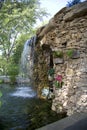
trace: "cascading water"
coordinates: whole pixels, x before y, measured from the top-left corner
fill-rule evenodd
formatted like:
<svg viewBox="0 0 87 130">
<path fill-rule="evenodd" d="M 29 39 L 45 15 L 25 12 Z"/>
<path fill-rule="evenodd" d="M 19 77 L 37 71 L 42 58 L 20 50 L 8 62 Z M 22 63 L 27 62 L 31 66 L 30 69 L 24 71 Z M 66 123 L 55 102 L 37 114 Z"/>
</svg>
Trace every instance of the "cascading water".
<svg viewBox="0 0 87 130">
<path fill-rule="evenodd" d="M 22 53 L 21 60 L 20 71 L 20 75 L 23 77 L 29 77 L 27 78 L 32 79 L 33 70 L 34 60 L 34 49 L 36 40 L 36 36 L 33 36 L 31 39 L 27 40 L 24 46 L 24 49 Z"/>
</svg>

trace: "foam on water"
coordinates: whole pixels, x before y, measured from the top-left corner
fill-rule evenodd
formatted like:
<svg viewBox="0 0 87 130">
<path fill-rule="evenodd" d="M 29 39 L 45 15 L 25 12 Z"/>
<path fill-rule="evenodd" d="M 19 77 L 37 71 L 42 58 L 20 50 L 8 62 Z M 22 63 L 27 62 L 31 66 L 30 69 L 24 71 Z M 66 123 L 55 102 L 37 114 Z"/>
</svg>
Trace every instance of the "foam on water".
<svg viewBox="0 0 87 130">
<path fill-rule="evenodd" d="M 16 91 L 15 92 L 10 94 L 10 96 L 20 97 L 27 98 L 32 98 L 36 96 L 36 93 L 31 89 L 33 88 L 27 87 L 20 87 L 16 88 Z"/>
</svg>

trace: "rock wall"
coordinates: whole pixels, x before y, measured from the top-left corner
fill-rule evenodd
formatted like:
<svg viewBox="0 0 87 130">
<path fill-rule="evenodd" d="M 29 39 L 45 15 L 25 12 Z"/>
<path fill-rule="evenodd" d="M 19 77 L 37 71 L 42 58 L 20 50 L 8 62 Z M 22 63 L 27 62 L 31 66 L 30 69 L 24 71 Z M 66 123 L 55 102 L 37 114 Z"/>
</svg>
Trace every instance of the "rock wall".
<svg viewBox="0 0 87 130">
<path fill-rule="evenodd" d="M 44 80 L 44 76 L 42 79 L 42 83 L 38 81 L 38 87 L 39 85 L 41 90 L 42 88 L 40 84 L 42 84 L 46 81 L 47 85 L 50 89 L 50 82 L 53 87 L 53 92 L 55 96 L 53 100 L 52 106 L 52 110 L 56 111 L 57 113 L 65 111 L 66 111 L 68 116 L 76 112 L 87 112 L 87 1 L 85 2 L 84 2 L 69 8 L 66 8 L 66 7 L 61 10 L 51 19 L 47 25 L 41 28 L 37 31 L 37 35 L 38 39 L 36 48 L 38 49 L 42 48 L 41 54 L 40 52 L 38 55 L 38 65 L 36 65 L 40 67 L 36 72 L 40 73 L 39 72 L 39 71 L 41 67 L 42 69 L 41 73 L 43 70 L 46 78 L 46 80 Z M 52 81 L 49 81 L 49 79 L 47 79 L 48 71 L 52 67 L 55 71 L 54 77 Z M 43 68 L 43 63 L 40 63 L 41 59 L 44 59 L 40 57 L 42 52 L 45 52 L 41 56 L 45 58 L 43 61 L 46 69 L 45 71 Z M 56 85 L 55 82 L 63 83 L 60 87 L 57 83 Z M 62 79 L 56 79 L 59 75 Z M 41 80 L 41 78 L 39 75 L 39 80 Z M 53 61 L 53 66 L 52 64 Z"/>
<path fill-rule="evenodd" d="M 43 88 L 47 88 L 48 89 L 49 88 L 49 84 L 47 74 L 48 67 L 47 63 L 48 65 L 47 59 L 49 59 L 49 49 L 47 48 L 44 50 L 40 45 L 39 40 L 37 46 L 36 44 L 35 53 L 35 60 L 34 73 L 33 78 L 34 76 L 35 86 L 39 88 L 37 89 L 38 97 L 42 98 L 46 98 L 42 95 L 42 90 Z"/>
</svg>

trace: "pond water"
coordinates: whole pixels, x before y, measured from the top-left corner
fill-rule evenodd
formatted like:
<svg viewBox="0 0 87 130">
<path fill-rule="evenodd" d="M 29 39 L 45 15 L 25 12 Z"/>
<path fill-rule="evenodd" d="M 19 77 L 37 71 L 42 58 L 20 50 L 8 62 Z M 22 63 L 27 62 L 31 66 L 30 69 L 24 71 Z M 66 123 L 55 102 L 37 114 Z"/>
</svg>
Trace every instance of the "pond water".
<svg viewBox="0 0 87 130">
<path fill-rule="evenodd" d="M 33 101 L 35 104 L 35 100 L 37 97 L 35 88 L 30 86 L 31 85 L 25 84 L 21 84 L 13 86 L 6 84 L 2 84 L 4 85 L 0 85 L 0 90 L 2 93 L 2 97 L 0 99 L 2 103 L 2 104 L 0 108 L 0 130 L 26 130 L 29 124 L 29 114 L 28 116 L 29 109 L 32 109 Z"/>
<path fill-rule="evenodd" d="M 2 104 L 0 108 L 0 130 L 34 130 L 38 128 L 53 122 L 65 117 L 67 115 L 65 114 L 57 114 L 57 113 L 52 111 L 51 108 L 51 100 L 44 100 L 38 99 L 36 89 L 32 85 L 26 84 L 13 85 L 13 86 L 6 84 L 2 84 L 4 85 L 0 85 L 0 90 L 2 93 L 2 98 L 1 96 L 0 100 L 2 103 Z"/>
</svg>

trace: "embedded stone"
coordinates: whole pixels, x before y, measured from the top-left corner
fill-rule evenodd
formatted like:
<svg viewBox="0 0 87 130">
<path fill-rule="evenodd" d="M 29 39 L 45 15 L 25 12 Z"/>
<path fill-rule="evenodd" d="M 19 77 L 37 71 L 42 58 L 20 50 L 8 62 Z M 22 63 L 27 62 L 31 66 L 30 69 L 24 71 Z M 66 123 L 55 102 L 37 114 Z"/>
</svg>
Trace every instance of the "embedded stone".
<svg viewBox="0 0 87 130">
<path fill-rule="evenodd" d="M 64 63 L 64 59 L 62 58 L 54 58 L 53 61 L 54 64 L 63 64 Z"/>
<path fill-rule="evenodd" d="M 80 54 L 79 50 L 74 50 L 72 56 L 73 60 L 74 59 L 80 58 Z"/>
<path fill-rule="evenodd" d="M 67 106 L 67 102 L 68 101 L 64 102 L 63 107 L 66 107 Z"/>
<path fill-rule="evenodd" d="M 71 69 L 67 68 L 66 71 L 66 75 L 68 76 L 72 76 L 74 73 L 73 69 Z"/>
</svg>

